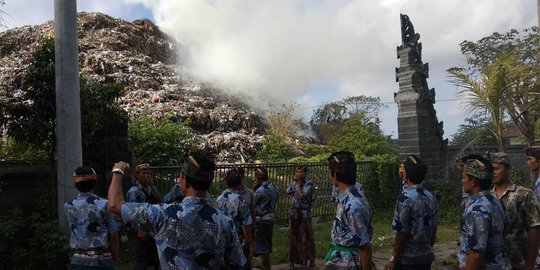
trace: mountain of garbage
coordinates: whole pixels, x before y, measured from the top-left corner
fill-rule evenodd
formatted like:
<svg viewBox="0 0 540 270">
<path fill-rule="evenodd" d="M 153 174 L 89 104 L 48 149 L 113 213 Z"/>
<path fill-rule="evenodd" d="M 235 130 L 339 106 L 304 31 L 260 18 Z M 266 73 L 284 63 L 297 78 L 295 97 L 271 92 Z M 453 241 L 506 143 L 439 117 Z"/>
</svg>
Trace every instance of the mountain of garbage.
<svg viewBox="0 0 540 270">
<path fill-rule="evenodd" d="M 132 119 L 142 114 L 157 118 L 174 116 L 178 121 L 186 121 L 194 131 L 199 148 L 215 154 L 219 162 L 248 162 L 253 161 L 262 139 L 266 124 L 260 115 L 248 105 L 242 97 L 231 95 L 206 83 L 191 79 L 178 57 L 182 51 L 182 45 L 161 31 L 148 19 L 137 20 L 130 22 L 98 13 L 80 12 L 78 16 L 78 33 L 80 70 L 92 83 L 117 83 L 125 86 L 125 94 L 119 102 Z M 50 21 L 41 25 L 19 27 L 0 33 L 0 98 L 8 98 L 21 93 L 23 79 L 26 71 L 31 62 L 32 53 L 41 45 L 41 41 L 54 35 L 54 22 Z"/>
</svg>

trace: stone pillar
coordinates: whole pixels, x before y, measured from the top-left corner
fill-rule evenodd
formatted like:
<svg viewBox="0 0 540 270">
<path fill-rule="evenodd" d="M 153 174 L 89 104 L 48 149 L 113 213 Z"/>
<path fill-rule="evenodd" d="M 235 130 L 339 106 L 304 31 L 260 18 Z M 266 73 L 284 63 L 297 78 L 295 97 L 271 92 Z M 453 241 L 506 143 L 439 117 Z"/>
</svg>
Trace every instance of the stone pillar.
<svg viewBox="0 0 540 270">
<path fill-rule="evenodd" d="M 420 35 L 414 31 L 414 28 L 407 15 L 401 14 L 402 44 L 397 47 L 397 56 L 400 61 L 400 66 L 396 70 L 396 80 L 399 84 L 399 91 L 394 93 L 395 101 L 398 105 L 398 129 L 400 158 L 405 159 L 407 155 L 415 154 L 424 160 L 427 164 L 429 169 L 426 180 L 431 180 L 443 177 L 441 170 L 445 167 L 441 163 L 444 159 L 444 153 L 447 142 L 442 140 L 443 130 L 443 124 L 437 120 L 436 112 L 433 105 L 435 102 L 435 89 L 428 89 L 427 79 L 429 75 L 429 65 L 423 63 L 421 58 L 422 44 L 418 42 Z"/>
</svg>

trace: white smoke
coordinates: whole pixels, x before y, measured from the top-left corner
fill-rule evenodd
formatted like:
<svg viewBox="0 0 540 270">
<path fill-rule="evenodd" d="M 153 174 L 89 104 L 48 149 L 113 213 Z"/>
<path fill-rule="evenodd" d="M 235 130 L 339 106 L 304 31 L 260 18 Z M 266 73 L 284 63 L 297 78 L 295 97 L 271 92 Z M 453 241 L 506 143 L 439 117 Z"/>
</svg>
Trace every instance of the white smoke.
<svg viewBox="0 0 540 270">
<path fill-rule="evenodd" d="M 322 95 L 328 100 L 337 100 L 345 96 L 362 94 L 380 97 L 384 100 L 391 100 L 393 92 L 398 89 L 394 79 L 394 67 L 398 65 L 395 47 L 400 44 L 399 13 L 408 13 L 427 51 L 424 56 L 425 62 L 431 62 L 432 74 L 444 76 L 447 68 L 462 63 L 458 44 L 465 39 L 475 40 L 494 31 L 504 32 L 514 27 L 530 22 L 531 16 L 514 16 L 536 10 L 524 0 L 433 1 L 401 0 L 239 0 L 123 0 L 134 3 L 141 3 L 151 11 L 160 28 L 183 43 L 189 52 L 189 58 L 181 59 L 195 77 L 212 82 L 231 91 L 250 94 L 257 93 L 282 100 L 297 100 L 305 96 L 318 81 L 332 80 L 337 82 L 337 89 Z"/>
</svg>

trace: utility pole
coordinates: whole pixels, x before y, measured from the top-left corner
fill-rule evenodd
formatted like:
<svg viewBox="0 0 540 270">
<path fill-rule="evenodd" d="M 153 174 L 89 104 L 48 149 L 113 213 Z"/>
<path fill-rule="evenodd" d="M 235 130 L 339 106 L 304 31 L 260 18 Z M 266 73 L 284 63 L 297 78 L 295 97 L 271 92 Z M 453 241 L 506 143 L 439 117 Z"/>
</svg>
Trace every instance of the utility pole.
<svg viewBox="0 0 540 270">
<path fill-rule="evenodd" d="M 78 192 L 74 187 L 73 176 L 74 169 L 82 164 L 82 149 L 80 107 L 80 90 L 77 33 L 77 23 L 76 0 L 54 0 L 55 24 L 55 66 L 56 98 L 57 174 L 58 212 L 59 223 L 61 227 L 67 228 L 67 223 L 64 214 L 63 206 L 66 201 L 76 196 Z"/>
</svg>

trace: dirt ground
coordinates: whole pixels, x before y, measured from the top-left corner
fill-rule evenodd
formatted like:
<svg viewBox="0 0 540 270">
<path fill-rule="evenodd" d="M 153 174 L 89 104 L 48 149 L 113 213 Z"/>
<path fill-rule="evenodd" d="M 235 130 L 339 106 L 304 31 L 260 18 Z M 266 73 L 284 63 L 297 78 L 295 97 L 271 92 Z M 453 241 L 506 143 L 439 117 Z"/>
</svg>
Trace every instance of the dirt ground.
<svg viewBox="0 0 540 270">
<path fill-rule="evenodd" d="M 436 260 L 432 266 L 432 269 L 443 270 L 450 270 L 459 269 L 456 256 L 459 249 L 457 242 L 435 243 L 435 250 Z M 378 270 L 382 270 L 390 255 L 390 249 L 384 251 L 378 251 L 373 254 L 374 262 Z M 278 265 L 273 265 L 272 268 L 274 270 L 284 270 L 288 269 L 288 264 L 280 264 Z M 316 262 L 317 269 L 323 269 L 324 261 L 321 259 L 317 259 Z M 295 269 L 309 269 L 308 267 L 304 267 L 295 265 Z M 254 269 L 261 269 L 257 267 L 257 263 L 256 261 Z"/>
</svg>

